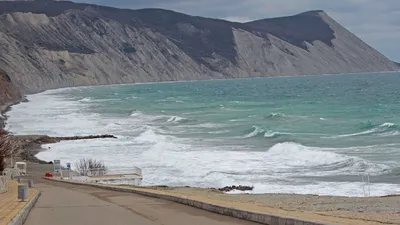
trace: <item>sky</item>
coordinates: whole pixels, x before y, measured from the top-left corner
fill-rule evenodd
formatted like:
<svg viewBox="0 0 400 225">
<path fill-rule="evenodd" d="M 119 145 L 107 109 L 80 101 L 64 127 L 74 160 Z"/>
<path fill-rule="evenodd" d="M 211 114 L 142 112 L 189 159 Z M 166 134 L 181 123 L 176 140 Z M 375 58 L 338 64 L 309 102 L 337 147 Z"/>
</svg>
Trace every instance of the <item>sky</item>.
<svg viewBox="0 0 400 225">
<path fill-rule="evenodd" d="M 74 0 L 76 1 L 123 8 L 137 9 L 144 8 L 159 8 L 168 9 L 192 15 L 199 16 L 223 19 L 238 22 L 244 22 L 259 19 L 292 15 L 311 10 L 322 9 L 330 16 L 366 42 L 367 43 L 378 50 L 392 60 L 400 63 L 400 0 L 115 0 L 111 1 L 107 0 Z"/>
</svg>

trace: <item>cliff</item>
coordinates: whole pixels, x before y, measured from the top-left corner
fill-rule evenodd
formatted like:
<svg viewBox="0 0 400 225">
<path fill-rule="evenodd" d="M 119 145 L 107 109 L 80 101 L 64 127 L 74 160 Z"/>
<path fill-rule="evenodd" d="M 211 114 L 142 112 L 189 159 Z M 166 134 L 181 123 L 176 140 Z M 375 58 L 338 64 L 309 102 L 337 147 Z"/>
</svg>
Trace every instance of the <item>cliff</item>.
<svg viewBox="0 0 400 225">
<path fill-rule="evenodd" d="M 400 66 L 385 57 L 344 28 L 322 11 L 311 11 L 293 16 L 255 21 L 247 23 L 235 23 L 221 20 L 190 16 L 172 11 L 156 9 L 131 10 L 62 1 L 40 0 L 42 1 L 0 1 L 0 66 L 23 93 L 31 93 L 53 88 L 73 86 L 164 81 L 235 78 L 242 77 L 368 72 L 400 70 Z"/>
<path fill-rule="evenodd" d="M 3 131 L 5 117 L 4 113 L 8 108 L 8 107 L 17 102 L 21 100 L 21 95 L 17 87 L 13 84 L 9 75 L 4 71 L 0 69 L 0 136 Z"/>
<path fill-rule="evenodd" d="M 21 98 L 21 96 L 18 90 L 15 85 L 11 82 L 11 79 L 6 72 L 0 69 L 0 117 L 2 117 L 1 113 L 6 109 L 7 105 L 17 101 Z M 2 124 L 0 120 L 0 122 L 0 129 L 2 126 L 1 127 Z"/>
</svg>

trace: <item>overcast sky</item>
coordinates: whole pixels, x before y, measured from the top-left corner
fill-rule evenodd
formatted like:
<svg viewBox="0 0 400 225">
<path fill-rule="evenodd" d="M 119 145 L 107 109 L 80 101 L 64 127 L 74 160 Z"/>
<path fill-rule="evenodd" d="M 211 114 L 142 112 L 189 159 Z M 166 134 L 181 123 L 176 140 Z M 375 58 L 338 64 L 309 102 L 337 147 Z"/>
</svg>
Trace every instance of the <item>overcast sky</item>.
<svg viewBox="0 0 400 225">
<path fill-rule="evenodd" d="M 157 8 L 170 9 L 192 15 L 225 19 L 233 21 L 246 21 L 281 16 L 291 15 L 310 10 L 321 9 L 325 11 L 332 17 L 366 42 L 393 60 L 400 62 L 400 0 L 115 0 L 111 1 L 107 0 L 75 0 L 77 1 L 117 7 L 134 9 L 141 8 Z"/>
</svg>

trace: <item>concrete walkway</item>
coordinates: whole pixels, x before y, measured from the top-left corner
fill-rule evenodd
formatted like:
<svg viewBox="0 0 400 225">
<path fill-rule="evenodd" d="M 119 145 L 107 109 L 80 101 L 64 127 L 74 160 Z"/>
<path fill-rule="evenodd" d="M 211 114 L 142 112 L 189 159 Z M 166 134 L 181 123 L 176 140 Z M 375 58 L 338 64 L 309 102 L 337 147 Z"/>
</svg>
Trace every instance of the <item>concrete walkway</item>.
<svg viewBox="0 0 400 225">
<path fill-rule="evenodd" d="M 41 190 L 42 194 L 32 211 L 30 213 L 25 223 L 27 225 L 40 225 L 44 224 L 61 225 L 78 225 L 82 224 L 89 225 L 123 225 L 127 224 L 142 225 L 184 225 L 188 224 L 193 225 L 254 225 L 257 223 L 253 223 L 215 214 L 187 206 L 163 200 L 145 197 L 140 195 L 110 191 L 96 188 L 49 181 L 42 179 L 36 179 L 36 184 L 35 188 Z"/>
<path fill-rule="evenodd" d="M 17 181 L 13 180 L 9 180 L 8 183 L 8 191 L 0 194 L 0 225 L 7 225 L 17 214 L 21 212 L 31 199 L 37 194 L 37 190 L 33 189 L 28 189 L 28 198 L 24 201 L 18 200 L 18 185 Z"/>
</svg>

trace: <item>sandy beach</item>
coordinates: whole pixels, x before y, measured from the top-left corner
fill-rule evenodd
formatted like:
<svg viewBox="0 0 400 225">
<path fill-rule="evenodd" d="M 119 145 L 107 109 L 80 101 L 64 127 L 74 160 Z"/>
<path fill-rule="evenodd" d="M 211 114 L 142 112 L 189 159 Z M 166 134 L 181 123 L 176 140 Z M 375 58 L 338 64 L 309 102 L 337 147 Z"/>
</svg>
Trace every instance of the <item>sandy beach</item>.
<svg viewBox="0 0 400 225">
<path fill-rule="evenodd" d="M 360 224 L 366 223 L 387 224 L 400 224 L 400 196 L 381 197 L 352 198 L 306 195 L 284 194 L 225 194 L 211 189 L 191 188 L 166 188 L 158 187 L 153 189 L 190 196 L 197 196 L 231 202 L 234 204 L 250 204 L 260 210 L 266 211 L 281 210 L 294 213 L 299 212 L 317 215 L 324 215 L 342 218 L 356 219 L 360 220 Z"/>
<path fill-rule="evenodd" d="M 249 194 L 226 194 L 220 191 L 213 189 L 186 187 L 164 187 L 133 187 L 147 191 L 185 197 L 218 204 L 228 205 L 232 207 L 278 215 L 320 221 L 324 221 L 333 224 L 349 224 L 353 225 L 376 224 L 400 224 L 400 196 L 361 198 L 333 197 L 325 196 L 303 195 L 279 194 L 259 194 L 255 195 Z M 35 183 L 42 182 L 41 178 L 45 172 L 51 172 L 53 165 L 33 163 L 29 162 L 28 167 L 30 171 L 30 177 L 34 177 Z"/>
</svg>

